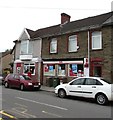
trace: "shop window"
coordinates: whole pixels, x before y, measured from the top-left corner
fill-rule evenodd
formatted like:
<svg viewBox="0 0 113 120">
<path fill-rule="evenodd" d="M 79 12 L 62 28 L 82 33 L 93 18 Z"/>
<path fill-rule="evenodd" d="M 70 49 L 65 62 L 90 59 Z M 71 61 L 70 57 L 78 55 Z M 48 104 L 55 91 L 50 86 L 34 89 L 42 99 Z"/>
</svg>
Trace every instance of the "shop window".
<svg viewBox="0 0 113 120">
<path fill-rule="evenodd" d="M 55 76 L 55 65 L 46 64 L 45 66 L 44 64 L 44 75 L 47 76 Z"/>
<path fill-rule="evenodd" d="M 102 49 L 102 33 L 99 31 L 100 32 L 96 31 L 98 32 L 93 32 L 92 35 L 92 49 L 94 50 L 98 49 Z"/>
<path fill-rule="evenodd" d="M 31 72 L 31 74 L 35 74 L 35 64 L 24 64 L 24 73 L 27 74 L 29 72 Z"/>
<path fill-rule="evenodd" d="M 70 76 L 74 76 L 72 77 L 77 76 L 79 70 L 80 72 L 80 69 L 82 73 L 83 71 L 83 64 L 69 64 L 69 68 L 68 66 L 69 70 L 68 69 L 69 73 L 68 75 Z"/>
<path fill-rule="evenodd" d="M 58 76 L 65 76 L 66 75 L 65 64 L 62 64 L 58 65 Z"/>
</svg>

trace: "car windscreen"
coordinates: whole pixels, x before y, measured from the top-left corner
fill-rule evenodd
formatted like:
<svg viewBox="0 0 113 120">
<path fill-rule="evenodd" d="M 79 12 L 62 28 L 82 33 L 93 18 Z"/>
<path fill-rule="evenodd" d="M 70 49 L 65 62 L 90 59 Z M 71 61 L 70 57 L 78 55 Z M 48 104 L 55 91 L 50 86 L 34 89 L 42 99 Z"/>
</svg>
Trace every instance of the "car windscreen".
<svg viewBox="0 0 113 120">
<path fill-rule="evenodd" d="M 102 80 L 107 83 L 110 84 L 111 84 L 113 83 L 109 80 L 101 78 L 101 80 Z"/>
<path fill-rule="evenodd" d="M 20 75 L 20 79 L 23 80 L 30 80 L 32 79 L 28 76 L 24 75 Z"/>
</svg>

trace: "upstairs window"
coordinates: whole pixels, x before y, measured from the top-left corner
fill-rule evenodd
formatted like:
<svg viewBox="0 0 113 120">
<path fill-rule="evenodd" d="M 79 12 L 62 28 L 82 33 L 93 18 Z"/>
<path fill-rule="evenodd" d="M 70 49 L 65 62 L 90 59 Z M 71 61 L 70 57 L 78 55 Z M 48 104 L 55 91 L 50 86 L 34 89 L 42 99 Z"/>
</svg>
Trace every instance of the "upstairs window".
<svg viewBox="0 0 113 120">
<path fill-rule="evenodd" d="M 77 35 L 71 35 L 73 36 L 69 36 L 69 41 L 68 48 L 69 46 L 68 51 L 71 52 L 76 52 L 78 48 L 77 43 Z"/>
<path fill-rule="evenodd" d="M 50 43 L 50 53 L 57 53 L 57 39 L 55 38 L 53 38 Z"/>
<path fill-rule="evenodd" d="M 92 34 L 92 50 L 102 49 L 102 32 L 98 31 L 94 32 Z"/>
<path fill-rule="evenodd" d="M 23 54 L 27 54 L 28 44 L 28 40 L 24 41 L 21 41 L 21 49 L 20 53 Z"/>
<path fill-rule="evenodd" d="M 32 54 L 33 50 L 33 42 L 31 40 L 31 42 L 28 40 L 24 40 L 26 41 L 21 41 L 21 47 L 20 54 Z"/>
</svg>

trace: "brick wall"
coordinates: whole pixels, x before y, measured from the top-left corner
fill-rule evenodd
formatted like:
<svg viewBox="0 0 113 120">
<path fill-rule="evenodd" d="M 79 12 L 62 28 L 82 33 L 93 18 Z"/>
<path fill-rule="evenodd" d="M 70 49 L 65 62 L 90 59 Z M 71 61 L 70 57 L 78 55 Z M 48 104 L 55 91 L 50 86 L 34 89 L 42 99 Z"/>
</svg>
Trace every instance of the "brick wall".
<svg viewBox="0 0 113 120">
<path fill-rule="evenodd" d="M 53 59 L 57 58 L 61 59 L 59 58 L 76 58 L 74 57 L 78 58 L 82 57 L 82 58 L 86 56 L 87 56 L 87 31 L 85 32 L 77 33 L 78 37 L 78 44 L 79 48 L 77 52 L 69 53 L 68 50 L 68 37 L 69 35 L 58 36 L 57 38 L 58 42 L 58 53 L 54 54 L 50 54 L 49 50 L 51 38 L 47 39 L 46 38 L 42 40 L 42 58 L 51 58 L 49 59 L 53 58 Z"/>
<path fill-rule="evenodd" d="M 81 32 L 76 33 L 78 36 L 78 44 L 79 48 L 77 52 L 69 53 L 68 50 L 68 39 L 69 33 L 68 35 L 64 35 L 60 36 L 57 37 L 58 43 L 58 53 L 54 54 L 50 54 L 49 50 L 51 38 L 47 39 L 46 38 L 42 40 L 42 58 L 45 59 L 43 58 L 50 59 L 54 59 L 58 58 L 56 59 L 65 58 L 83 58 L 89 56 L 87 55 L 88 51 L 88 32 L 86 31 Z M 102 63 L 102 75 L 103 77 L 111 79 L 111 75 L 113 78 L 113 40 L 111 36 L 111 34 L 113 35 L 111 32 L 113 32 L 113 29 L 110 27 L 104 27 L 100 30 L 102 30 L 102 48 L 104 49 L 100 50 L 91 50 L 90 48 L 90 58 L 101 58 L 103 60 Z M 74 34 L 70 34 L 71 35 L 75 34 L 73 33 Z M 90 39 L 91 41 L 91 36 Z M 91 46 L 90 47 L 91 49 Z"/>
</svg>

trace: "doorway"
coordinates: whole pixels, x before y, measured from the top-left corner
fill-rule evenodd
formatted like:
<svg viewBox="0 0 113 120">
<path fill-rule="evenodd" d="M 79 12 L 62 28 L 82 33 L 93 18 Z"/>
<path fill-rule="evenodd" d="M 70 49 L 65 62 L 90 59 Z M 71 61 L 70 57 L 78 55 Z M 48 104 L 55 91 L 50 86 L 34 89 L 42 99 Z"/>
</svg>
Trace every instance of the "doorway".
<svg viewBox="0 0 113 120">
<path fill-rule="evenodd" d="M 94 66 L 94 76 L 99 77 L 101 77 L 102 71 L 102 67 L 100 66 Z"/>
</svg>

